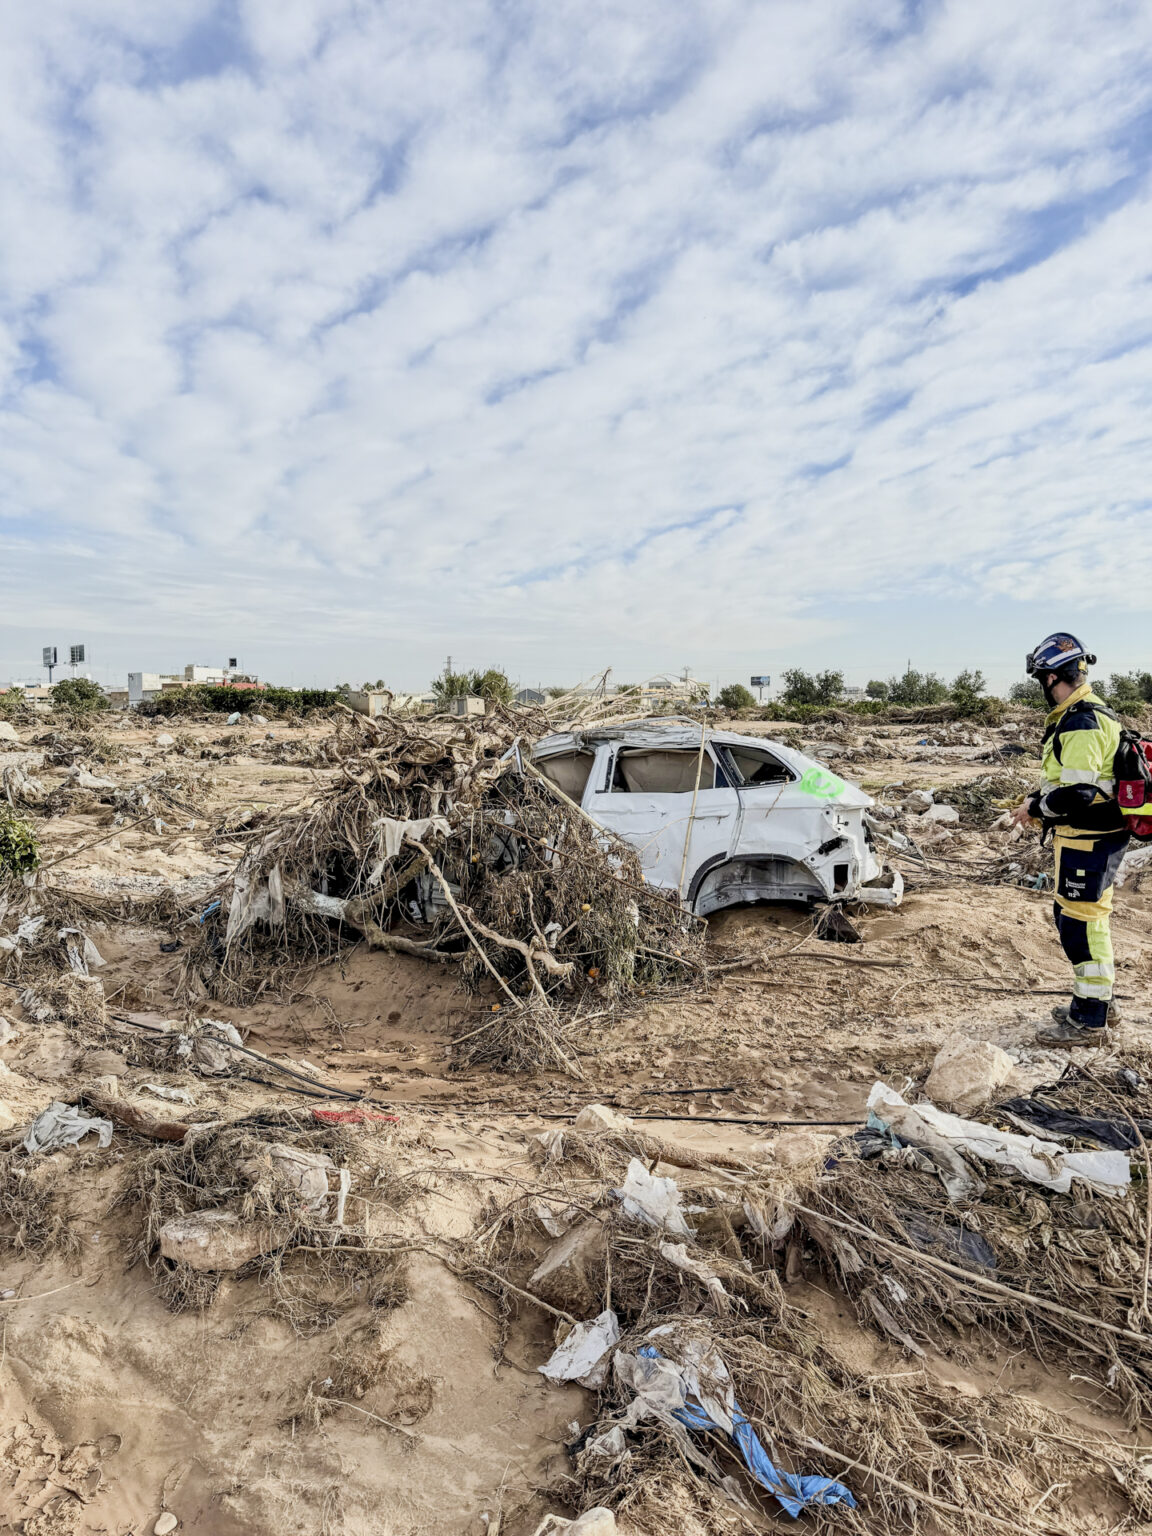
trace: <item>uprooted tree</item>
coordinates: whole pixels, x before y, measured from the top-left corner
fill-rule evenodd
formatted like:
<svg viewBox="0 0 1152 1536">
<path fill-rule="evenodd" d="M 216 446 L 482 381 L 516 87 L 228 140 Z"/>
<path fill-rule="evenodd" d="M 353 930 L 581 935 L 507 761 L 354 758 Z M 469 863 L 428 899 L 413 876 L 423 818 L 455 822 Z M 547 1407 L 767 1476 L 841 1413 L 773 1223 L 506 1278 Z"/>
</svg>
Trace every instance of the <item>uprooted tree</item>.
<svg viewBox="0 0 1152 1536">
<path fill-rule="evenodd" d="M 637 853 L 593 823 L 533 763 L 523 741 L 556 727 L 545 711 L 509 711 L 497 704 L 480 725 L 442 717 L 416 722 L 391 716 L 375 721 L 347 713 L 337 725 L 338 779 L 312 802 L 266 823 L 263 834 L 220 888 L 186 960 L 185 992 L 245 1002 L 355 942 L 396 951 L 437 964 L 457 964 L 468 987 L 485 993 L 488 1015 L 465 1033 L 464 1060 L 578 1071 L 570 1019 L 580 1005 L 611 1003 L 636 988 L 683 976 L 703 966 L 703 923 L 644 881 Z M 586 718 L 615 711 L 612 698 L 581 703 Z"/>
</svg>

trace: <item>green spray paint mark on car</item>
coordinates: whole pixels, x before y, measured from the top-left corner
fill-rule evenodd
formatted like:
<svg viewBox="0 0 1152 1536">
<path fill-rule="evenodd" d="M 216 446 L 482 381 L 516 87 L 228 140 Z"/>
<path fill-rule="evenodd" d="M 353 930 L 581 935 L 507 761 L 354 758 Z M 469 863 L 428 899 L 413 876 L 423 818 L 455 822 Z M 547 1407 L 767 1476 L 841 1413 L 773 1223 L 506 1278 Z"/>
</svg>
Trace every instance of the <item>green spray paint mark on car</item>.
<svg viewBox="0 0 1152 1536">
<path fill-rule="evenodd" d="M 842 795 L 846 788 L 845 782 L 827 769 L 812 767 L 807 770 L 795 787 L 801 792 L 826 799 L 833 799 Z"/>
</svg>

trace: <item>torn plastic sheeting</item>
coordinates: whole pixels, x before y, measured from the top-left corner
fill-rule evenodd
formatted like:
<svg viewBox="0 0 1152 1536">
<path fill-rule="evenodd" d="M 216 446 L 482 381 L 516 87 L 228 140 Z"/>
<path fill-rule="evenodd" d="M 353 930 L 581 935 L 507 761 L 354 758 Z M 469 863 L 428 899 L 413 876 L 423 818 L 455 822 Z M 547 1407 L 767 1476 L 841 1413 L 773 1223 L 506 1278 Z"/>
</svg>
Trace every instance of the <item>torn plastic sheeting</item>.
<svg viewBox="0 0 1152 1536">
<path fill-rule="evenodd" d="M 35 1153 L 77 1144 L 89 1134 L 95 1132 L 98 1136 L 99 1148 L 107 1148 L 111 1143 L 113 1131 L 112 1122 L 107 1119 L 90 1116 L 60 1101 L 54 1101 L 34 1119 L 23 1142 L 26 1152 Z"/>
<path fill-rule="evenodd" d="M 57 936 L 65 945 L 67 951 L 70 969 L 77 974 L 88 975 L 91 970 L 102 967 L 105 962 L 93 941 L 78 928 L 67 928 L 59 931 Z"/>
<path fill-rule="evenodd" d="M 1139 1146 L 1140 1137 L 1152 1142 L 1152 1122 L 1146 1119 L 1109 1119 L 1081 1116 L 1047 1104 L 1034 1098 L 1014 1098 L 999 1104 L 999 1110 L 1035 1124 L 1040 1129 L 1056 1134 L 1096 1141 L 1107 1147 L 1118 1150 L 1134 1150 Z"/>
<path fill-rule="evenodd" d="M 451 830 L 448 822 L 443 816 L 433 816 L 425 818 L 405 820 L 381 816 L 374 824 L 383 831 L 385 859 L 391 860 L 397 857 L 406 838 L 424 841 L 433 832 L 448 837 Z"/>
<path fill-rule="evenodd" d="M 283 925 L 285 917 L 285 902 L 281 867 L 278 863 L 272 868 L 266 881 L 256 883 L 251 872 L 241 868 L 236 873 L 225 935 L 226 944 L 245 932 L 257 921 L 263 921 L 275 926 Z"/>
<path fill-rule="evenodd" d="M 679 1425 L 696 1431 L 721 1430 L 733 1439 L 750 1474 L 795 1519 L 807 1504 L 835 1505 L 843 1502 L 853 1509 L 857 1501 L 844 1485 L 830 1478 L 783 1472 L 775 1466 L 751 1424 L 737 1404 L 727 1368 L 716 1349 L 702 1345 L 699 1340 L 689 1339 L 680 1346 L 689 1358 L 682 1366 L 665 1357 L 653 1343 L 643 1344 L 634 1356 L 621 1351 L 616 1354 L 617 1375 L 637 1394 L 621 1425 L 627 1429 L 645 1417 L 654 1417 L 670 1426 Z M 716 1475 L 715 1465 L 685 1438 L 684 1446 L 693 1459 L 702 1462 Z M 648 1340 L 676 1335 L 676 1325 L 664 1325 L 650 1332 Z"/>
<path fill-rule="evenodd" d="M 718 1276 L 701 1261 L 691 1258 L 684 1243 L 674 1244 L 661 1241 L 659 1245 L 659 1251 L 673 1266 L 695 1277 L 703 1283 L 714 1301 L 718 1312 L 725 1313 L 731 1309 L 731 1300 Z"/>
<path fill-rule="evenodd" d="M 638 1159 L 632 1158 L 629 1163 L 623 1188 L 611 1191 L 621 1201 L 624 1213 L 636 1220 L 681 1237 L 690 1238 L 695 1234 L 685 1221 L 681 1206 L 680 1189 L 673 1178 L 661 1178 L 651 1175 Z"/>
<path fill-rule="evenodd" d="M 1081 1179 L 1102 1194 L 1113 1196 L 1130 1187 L 1131 1173 L 1128 1155 L 1118 1151 L 1067 1152 L 1053 1142 L 1004 1131 L 942 1111 L 929 1104 L 909 1106 L 902 1096 L 882 1083 L 876 1083 L 869 1097 L 867 1106 L 880 1129 L 891 1129 L 901 1139 L 930 1152 L 941 1164 L 940 1177 L 951 1200 L 979 1194 L 984 1186 L 964 1161 L 961 1153 L 1016 1173 L 1057 1193 L 1068 1193 L 1073 1178 Z"/>
<path fill-rule="evenodd" d="M 538 1370 L 554 1383 L 572 1381 L 591 1389 L 599 1388 L 606 1382 L 610 1355 L 621 1335 L 616 1313 L 609 1308 L 590 1321 L 576 1324 L 545 1364 Z"/>
<path fill-rule="evenodd" d="M 24 944 L 31 946 L 38 936 L 45 922 L 44 915 L 35 915 L 24 918 L 17 927 L 14 934 L 0 937 L 0 951 L 15 952 Z"/>
</svg>

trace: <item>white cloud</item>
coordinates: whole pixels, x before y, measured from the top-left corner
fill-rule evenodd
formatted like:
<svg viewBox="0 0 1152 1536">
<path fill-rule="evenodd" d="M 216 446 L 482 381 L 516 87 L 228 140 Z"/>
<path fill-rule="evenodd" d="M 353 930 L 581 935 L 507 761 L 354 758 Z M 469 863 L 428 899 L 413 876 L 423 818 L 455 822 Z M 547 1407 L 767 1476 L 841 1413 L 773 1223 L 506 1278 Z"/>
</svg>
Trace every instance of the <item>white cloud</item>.
<svg viewBox="0 0 1152 1536">
<path fill-rule="evenodd" d="M 145 5 L 142 0 L 49 0 L 35 20 L 13 7 L 0 18 L 0 529 L 7 621 L 23 629 L 61 605 L 95 632 L 244 634 L 286 656 L 371 635 L 392 644 L 402 682 L 418 682 L 445 641 L 559 671 L 579 665 L 589 641 L 639 665 L 691 647 L 700 664 L 834 630 L 837 606 L 914 594 L 1014 604 L 1050 594 L 1089 603 L 1115 572 L 1122 539 L 1126 579 L 1111 606 L 1152 613 L 1152 528 L 1147 489 L 1152 301 L 1148 256 L 1152 14 L 1141 4 L 1032 0 L 1010 7 L 731 0 L 620 5 L 452 0 L 440 7 L 307 0 Z M 45 592 L 41 540 L 62 552 Z"/>
</svg>

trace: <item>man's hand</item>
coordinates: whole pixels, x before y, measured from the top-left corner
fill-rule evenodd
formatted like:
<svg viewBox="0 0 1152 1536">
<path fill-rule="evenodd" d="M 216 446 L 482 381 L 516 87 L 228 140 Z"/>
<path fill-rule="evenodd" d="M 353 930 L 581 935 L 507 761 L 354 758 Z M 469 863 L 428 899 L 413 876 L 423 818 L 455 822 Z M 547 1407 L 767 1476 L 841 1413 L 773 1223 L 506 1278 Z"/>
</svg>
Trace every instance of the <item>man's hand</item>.
<svg viewBox="0 0 1152 1536">
<path fill-rule="evenodd" d="M 1024 826 L 1031 820 L 1036 819 L 1031 816 L 1030 807 L 1030 802 L 1026 799 L 1021 805 L 1015 808 L 1011 813 L 1011 820 L 1015 825 Z"/>
</svg>

